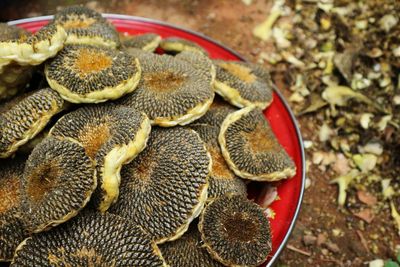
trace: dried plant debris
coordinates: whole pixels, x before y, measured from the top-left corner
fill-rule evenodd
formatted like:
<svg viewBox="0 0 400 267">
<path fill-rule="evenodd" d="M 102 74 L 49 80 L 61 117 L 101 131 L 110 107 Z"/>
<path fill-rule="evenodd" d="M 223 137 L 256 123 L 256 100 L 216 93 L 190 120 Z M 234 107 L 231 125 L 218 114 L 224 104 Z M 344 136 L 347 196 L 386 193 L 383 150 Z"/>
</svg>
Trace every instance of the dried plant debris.
<svg viewBox="0 0 400 267">
<path fill-rule="evenodd" d="M 253 30 L 253 35 L 262 40 L 265 41 L 269 39 L 271 35 L 272 31 L 272 27 L 277 20 L 281 15 L 282 13 L 282 7 L 285 1 L 281 0 L 277 0 L 272 8 L 270 13 L 268 17 L 266 18 L 264 22 L 256 26 Z"/>
<path fill-rule="evenodd" d="M 391 208 L 391 214 L 396 223 L 398 230 L 400 236 L 400 216 L 399 211 L 398 213 L 395 206 L 392 201 L 390 204 Z"/>
<path fill-rule="evenodd" d="M 377 0 L 365 1 L 305 1 L 296 0 L 288 1 L 280 10 L 290 9 L 292 25 L 278 21 L 270 30 L 275 46 L 275 51 L 268 57 L 259 58 L 275 65 L 276 69 L 283 71 L 284 80 L 292 92 L 289 99 L 293 104 L 294 111 L 314 125 L 324 125 L 321 130 L 330 129 L 321 134 L 326 137 L 316 142 L 310 150 L 321 155 L 334 151 L 344 155 L 349 164 L 347 173 L 335 170 L 337 178 L 331 182 L 339 185 L 339 204 L 346 206 L 346 193 L 353 187 L 366 187 L 383 201 L 382 207 L 390 211 L 388 198 L 399 204 L 400 194 L 400 182 L 398 175 L 400 168 L 400 108 L 399 104 L 400 80 L 399 72 L 400 68 L 400 2 L 392 0 L 382 1 Z M 387 190 L 380 190 L 379 181 L 388 186 Z M 313 163 L 320 166 L 326 161 L 322 160 Z M 371 142 L 379 145 L 371 147 Z"/>
</svg>

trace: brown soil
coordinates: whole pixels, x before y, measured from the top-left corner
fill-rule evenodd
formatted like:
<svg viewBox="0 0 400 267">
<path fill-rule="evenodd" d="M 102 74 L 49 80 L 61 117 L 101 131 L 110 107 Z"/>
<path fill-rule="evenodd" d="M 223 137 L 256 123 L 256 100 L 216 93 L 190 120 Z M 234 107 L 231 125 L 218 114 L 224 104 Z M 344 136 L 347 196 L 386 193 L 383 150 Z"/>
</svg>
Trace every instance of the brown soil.
<svg viewBox="0 0 400 267">
<path fill-rule="evenodd" d="M 337 176 L 332 170 L 322 171 L 315 165 L 311 165 L 307 175 L 311 181 L 311 185 L 306 191 L 303 206 L 296 226 L 286 248 L 280 256 L 278 266 L 364 266 L 369 261 L 379 258 L 384 259 L 395 258 L 395 247 L 400 245 L 400 241 L 389 209 L 385 209 L 370 223 L 365 222 L 350 213 L 352 207 L 364 205 L 355 200 L 356 191 L 350 191 L 348 205 L 344 208 L 338 208 L 337 199 L 337 186 L 329 184 L 330 179 Z M 256 39 L 252 34 L 252 29 L 266 18 L 273 1 L 255 0 L 248 7 L 241 1 L 222 0 L 218 1 L 204 0 L 186 0 L 146 1 L 138 0 L 106 1 L 86 1 L 86 5 L 101 12 L 126 14 L 158 19 L 200 32 L 215 39 L 237 51 L 251 61 L 255 63 L 261 52 L 268 52 L 273 45 Z M 85 1 L 64 0 L 50 1 L 41 0 L 37 1 L 18 1 L 18 5 L 10 1 L 3 1 L 0 5 L 0 20 L 8 20 L 54 13 L 61 6 L 81 3 Z M 299 119 L 301 129 L 304 139 L 317 141 L 313 115 L 306 115 Z M 290 94 L 283 83 L 279 83 L 279 70 L 275 70 L 274 76 L 276 81 L 286 97 Z M 311 159 L 311 153 L 307 151 L 307 156 Z"/>
</svg>

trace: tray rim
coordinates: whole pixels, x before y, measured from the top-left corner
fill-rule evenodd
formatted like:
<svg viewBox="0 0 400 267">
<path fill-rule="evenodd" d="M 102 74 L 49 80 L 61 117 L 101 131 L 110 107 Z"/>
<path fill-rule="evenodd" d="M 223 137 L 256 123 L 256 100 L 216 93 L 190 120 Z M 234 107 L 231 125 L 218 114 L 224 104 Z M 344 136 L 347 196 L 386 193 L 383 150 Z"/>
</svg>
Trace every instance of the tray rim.
<svg viewBox="0 0 400 267">
<path fill-rule="evenodd" d="M 301 156 L 301 165 L 302 169 L 301 176 L 301 188 L 299 198 L 293 218 L 282 242 L 265 267 L 272 267 L 285 247 L 297 222 L 304 196 L 306 175 L 306 160 L 303 140 L 297 120 L 287 101 L 277 87 L 273 84 L 273 88 L 289 114 L 295 129 Z M 234 50 L 211 38 L 201 33 L 174 24 L 159 20 L 137 16 L 119 14 L 109 13 L 102 13 L 103 16 L 108 19 L 114 19 L 134 21 L 145 22 L 155 24 L 172 28 L 186 32 L 204 39 L 228 51 L 243 61 L 248 61 L 246 58 Z M 7 22 L 10 25 L 15 25 L 53 19 L 54 15 L 48 15 L 44 16 L 40 16 L 15 20 Z"/>
</svg>

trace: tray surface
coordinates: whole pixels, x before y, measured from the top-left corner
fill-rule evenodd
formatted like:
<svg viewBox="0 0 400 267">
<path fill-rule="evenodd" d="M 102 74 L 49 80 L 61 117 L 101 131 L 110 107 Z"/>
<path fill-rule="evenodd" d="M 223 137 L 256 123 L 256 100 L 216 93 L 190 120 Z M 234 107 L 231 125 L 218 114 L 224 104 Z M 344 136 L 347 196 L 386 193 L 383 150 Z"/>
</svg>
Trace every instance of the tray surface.
<svg viewBox="0 0 400 267">
<path fill-rule="evenodd" d="M 280 182 L 278 186 L 278 194 L 280 199 L 272 203 L 270 207 L 275 214 L 274 218 L 270 218 L 272 234 L 272 238 L 273 248 L 267 260 L 262 266 L 271 266 L 275 261 L 285 245 L 293 228 L 299 212 L 304 190 L 305 178 L 305 160 L 303 147 L 300 132 L 293 114 L 288 105 L 278 90 L 275 90 L 273 103 L 264 112 L 264 113 L 280 143 L 286 150 L 295 162 L 297 169 L 296 175 L 291 179 Z M 119 32 L 132 35 L 150 32 L 156 33 L 164 37 L 175 36 L 187 39 L 197 43 L 206 49 L 209 53 L 211 58 L 216 58 L 228 60 L 243 60 L 245 59 L 232 50 L 213 40 L 201 34 L 162 22 L 144 18 L 123 15 L 109 14 L 104 14 L 115 26 Z M 37 30 L 48 23 L 52 16 L 44 16 L 8 22 L 33 32 Z M 265 183 L 252 183 L 249 185 L 250 199 L 259 196 Z"/>
</svg>

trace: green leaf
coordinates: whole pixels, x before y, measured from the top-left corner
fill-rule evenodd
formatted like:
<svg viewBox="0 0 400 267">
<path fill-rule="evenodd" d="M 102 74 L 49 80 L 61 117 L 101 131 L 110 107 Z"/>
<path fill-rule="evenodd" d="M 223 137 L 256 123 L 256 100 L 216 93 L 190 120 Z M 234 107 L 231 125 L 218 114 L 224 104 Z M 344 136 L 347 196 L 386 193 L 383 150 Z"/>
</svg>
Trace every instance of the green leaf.
<svg viewBox="0 0 400 267">
<path fill-rule="evenodd" d="M 391 260 L 389 260 L 385 262 L 384 267 L 400 267 L 399 264 Z"/>
<path fill-rule="evenodd" d="M 400 251 L 399 249 L 397 256 L 397 262 L 400 263 Z"/>
</svg>

